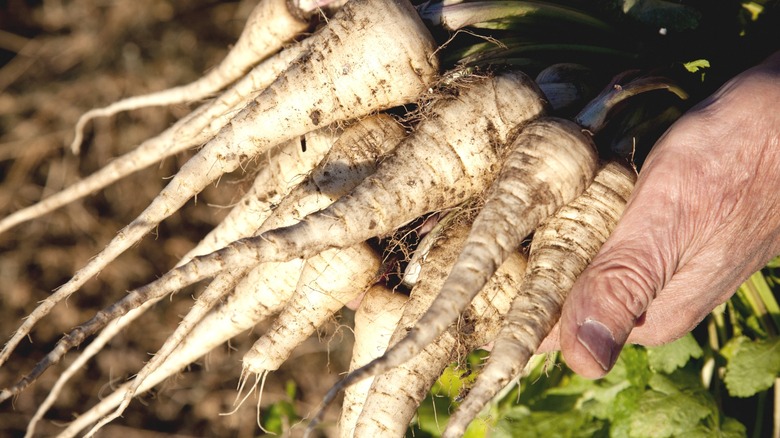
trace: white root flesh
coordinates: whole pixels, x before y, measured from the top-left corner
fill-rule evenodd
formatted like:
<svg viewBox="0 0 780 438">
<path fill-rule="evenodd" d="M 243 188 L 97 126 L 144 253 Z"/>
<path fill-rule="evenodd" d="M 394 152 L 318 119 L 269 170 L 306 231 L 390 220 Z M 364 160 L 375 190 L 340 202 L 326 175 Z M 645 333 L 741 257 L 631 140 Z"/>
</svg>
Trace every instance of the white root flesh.
<svg viewBox="0 0 780 438">
<path fill-rule="evenodd" d="M 113 161 L 88 177 L 30 207 L 17 211 L 0 221 L 0 233 L 22 222 L 38 217 L 100 189 L 135 171 L 183 150 L 203 143 L 216 134 L 230 119 L 239 106 L 243 107 L 256 87 L 263 89 L 275 79 L 299 53 L 303 46 L 299 45 L 269 60 L 254 70 L 227 92 L 214 101 L 201 107 L 175 124 L 163 133 L 146 141 L 136 149 Z M 24 337 L 28 335 L 35 324 L 46 315 L 57 302 L 62 299 L 56 292 L 33 311 L 0 351 L 0 366 L 7 361 L 14 349 Z"/>
<path fill-rule="evenodd" d="M 316 163 L 320 161 L 330 147 L 327 143 L 334 140 L 335 130 L 325 128 L 306 135 L 307 150 L 313 152 L 309 154 L 301 153 L 303 149 L 299 140 L 290 141 L 268 160 L 269 161 L 258 174 L 252 187 L 226 218 L 194 248 L 184 256 L 182 264 L 194 256 L 219 248 L 234 240 L 252 235 L 272 212 L 271 205 L 280 202 L 278 198 L 286 195 Z M 161 299 L 157 298 L 146 302 L 110 324 L 100 333 L 58 379 L 49 395 L 39 408 L 28 426 L 27 436 L 32 436 L 36 424 L 56 399 L 57 395 L 75 372 L 92 357 L 101 351 L 113 337 Z M 245 272 L 241 275 L 229 276 L 213 281 L 204 293 L 217 289 L 222 292 L 214 293 L 217 299 L 225 295 L 244 277 Z M 317 155 L 317 150 L 322 150 L 323 154 Z M 272 187 L 264 187 L 270 182 Z"/>
<path fill-rule="evenodd" d="M 334 314 L 350 301 L 364 293 L 377 279 L 381 262 L 375 251 L 368 244 L 359 244 L 349 248 L 329 250 L 308 259 L 299 280 L 297 290 L 291 300 L 266 334 L 259 339 L 245 355 L 242 362 L 245 372 L 261 374 L 276 370 L 287 360 L 293 349 L 303 342 Z"/>
<path fill-rule="evenodd" d="M 254 235 L 271 215 L 274 209 L 293 189 L 304 181 L 309 173 L 317 166 L 330 151 L 342 133 L 337 127 L 328 127 L 306 134 L 302 140 L 295 139 L 276 149 L 259 171 L 252 186 L 225 218 L 177 263 L 177 267 L 185 264 L 194 257 L 212 252 L 224 247 L 234 241 Z"/>
<path fill-rule="evenodd" d="M 493 180 L 507 140 L 518 126 L 538 116 L 545 106 L 534 83 L 522 73 L 511 73 L 470 83 L 457 94 L 434 103 L 428 116 L 395 150 L 394 154 L 382 162 L 375 173 L 367 178 L 350 193 L 319 212 L 309 215 L 295 225 L 270 230 L 252 238 L 240 240 L 219 251 L 195 258 L 187 264 L 172 270 L 157 280 L 130 293 L 123 299 L 100 311 L 90 320 L 76 328 L 60 340 L 52 351 L 25 377 L 13 387 L 0 392 L 0 401 L 17 393 L 71 348 L 102 327 L 110 320 L 122 315 L 141 302 L 175 292 L 186 286 L 224 271 L 299 258 L 306 259 L 328 249 L 349 247 L 372 237 L 393 231 L 405 223 L 428 212 L 449 208 L 485 190 Z M 463 113 L 476 114 L 477 119 L 464 125 Z M 437 135 L 442 141 L 433 142 Z"/>
<path fill-rule="evenodd" d="M 227 341 L 280 311 L 295 291 L 297 280 L 303 266 L 303 261 L 282 263 L 271 263 L 262 265 L 263 269 L 252 270 L 236 287 L 233 293 L 229 295 L 226 301 L 203 318 L 164 361 L 145 378 L 135 391 L 136 394 L 141 394 L 179 372 L 184 368 Z M 97 404 L 71 422 L 57 437 L 63 438 L 72 438 L 88 427 L 111 413 L 123 402 L 135 381 L 133 380 L 123 384 Z M 106 333 L 105 329 L 97 339 L 86 348 L 85 353 Z M 110 324 L 107 329 L 112 329 L 116 325 Z M 140 307 L 131 312 L 142 311 Z M 120 323 L 124 317 L 114 321 Z M 81 362 L 81 355 L 76 361 Z M 113 335 L 107 332 L 109 338 Z"/>
</svg>

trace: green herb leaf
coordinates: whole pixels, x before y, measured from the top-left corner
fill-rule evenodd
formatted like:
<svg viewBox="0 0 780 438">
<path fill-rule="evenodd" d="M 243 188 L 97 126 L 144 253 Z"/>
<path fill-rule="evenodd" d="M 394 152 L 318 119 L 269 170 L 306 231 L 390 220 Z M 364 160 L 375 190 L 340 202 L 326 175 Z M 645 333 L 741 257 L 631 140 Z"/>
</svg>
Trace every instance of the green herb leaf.
<svg viewBox="0 0 780 438">
<path fill-rule="evenodd" d="M 632 416 L 630 422 L 630 436 L 643 437 L 649 436 L 664 437 L 687 435 L 683 432 L 696 430 L 699 426 L 701 420 L 711 415 L 717 415 L 717 407 L 701 394 L 677 390 L 673 384 L 661 375 L 657 374 L 653 376 L 651 387 L 662 389 L 661 391 L 654 389 L 646 391 L 640 399 L 637 412 L 642 414 Z"/>
<path fill-rule="evenodd" d="M 576 410 L 560 413 L 556 412 L 532 411 L 523 406 L 519 406 L 509 411 L 497 424 L 491 436 L 497 438 L 509 438 L 522 437 L 526 438 L 559 436 L 572 437 L 589 437 L 598 436 L 598 432 L 604 428 L 604 423 L 592 419 Z"/>
<path fill-rule="evenodd" d="M 726 367 L 726 371 L 724 380 L 730 395 L 737 397 L 749 397 L 772 386 L 776 377 L 780 374 L 780 337 L 763 340 L 751 340 L 745 337 L 734 338 L 729 344 L 733 343 L 730 359 Z"/>
<path fill-rule="evenodd" d="M 690 333 L 676 341 L 662 346 L 648 348 L 648 361 L 651 368 L 656 371 L 669 374 L 678 368 L 682 367 L 692 358 L 696 359 L 702 357 L 703 351 L 696 341 Z"/>
<path fill-rule="evenodd" d="M 605 380 L 612 383 L 620 383 L 625 380 L 629 381 L 632 385 L 640 388 L 644 388 L 652 375 L 652 371 L 649 368 L 646 348 L 628 345 L 623 349 L 617 362 L 611 372 L 605 376 Z"/>
</svg>

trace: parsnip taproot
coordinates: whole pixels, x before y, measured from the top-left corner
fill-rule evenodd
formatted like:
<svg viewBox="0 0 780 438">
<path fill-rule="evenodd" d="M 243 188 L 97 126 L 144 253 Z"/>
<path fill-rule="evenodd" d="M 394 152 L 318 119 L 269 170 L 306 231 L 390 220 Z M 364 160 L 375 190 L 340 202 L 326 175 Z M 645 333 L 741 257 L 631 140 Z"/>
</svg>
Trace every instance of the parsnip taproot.
<svg viewBox="0 0 780 438">
<path fill-rule="evenodd" d="M 546 117 L 538 119 L 528 124 L 513 142 L 511 151 L 505 160 L 500 174 L 488 193 L 485 203 L 475 221 L 464 248 L 435 301 L 407 336 L 388 350 L 386 354 L 348 375 L 328 392 L 324 402 L 325 406 L 345 387 L 366 377 L 379 374 L 403 363 L 416 355 L 449 327 L 490 279 L 509 254 L 518 249 L 522 241 L 543 220 L 584 191 L 592 180 L 597 168 L 597 155 L 592 140 L 575 124 L 562 119 Z"/>
<path fill-rule="evenodd" d="M 461 321 L 451 326 L 417 355 L 403 364 L 381 375 L 375 377 L 355 431 L 354 437 L 372 436 L 397 437 L 403 436 L 417 409 L 429 390 L 448 364 L 459 359 L 470 351 L 491 341 L 499 331 L 502 317 L 507 311 L 519 288 L 525 266 L 525 258 L 518 253 L 513 253 L 463 314 Z M 403 316 L 389 344 L 396 344 L 416 325 L 421 315 L 425 313 L 439 292 L 467 237 L 472 220 L 461 220 L 449 225 L 439 234 L 428 235 L 436 242 L 422 264 L 419 282 L 413 288 L 409 302 L 405 307 Z"/>
<path fill-rule="evenodd" d="M 377 257 L 367 245 L 362 244 L 340 251 L 330 251 L 313 257 L 302 265 L 302 260 L 293 260 L 286 263 L 261 264 L 251 271 L 257 275 L 261 273 L 278 277 L 282 272 L 286 279 L 300 277 L 293 299 L 286 307 L 267 335 L 257 342 L 249 353 L 251 362 L 252 350 L 258 358 L 272 357 L 278 367 L 286 359 L 287 355 L 329 316 L 357 295 L 363 292 L 375 278 L 379 266 Z M 403 127 L 389 115 L 377 114 L 358 121 L 347 127 L 320 166 L 278 206 L 274 213 L 257 231 L 261 232 L 298 221 L 305 215 L 328 205 L 345 194 L 375 170 L 380 157 L 395 147 L 405 135 Z M 222 294 L 217 292 L 204 298 L 209 289 L 198 299 L 198 309 L 194 308 L 177 331 L 149 364 L 139 373 L 121 405 L 113 415 L 104 420 L 109 421 L 119 415 L 145 379 L 189 333 L 188 327 L 202 315 Z M 226 281 L 222 278 L 243 274 L 248 268 L 219 274 L 214 281 Z M 306 322 L 312 325 L 301 330 L 292 329 L 293 325 Z M 236 331 L 220 329 L 221 333 L 233 335 Z M 292 333 L 297 333 L 297 340 L 289 338 Z M 312 294 L 322 299 L 315 303 Z M 318 291 L 311 288 L 320 284 Z M 312 316 L 307 322 L 306 314 Z"/>
<path fill-rule="evenodd" d="M 590 187 L 581 195 L 561 209 L 537 229 L 532 240 L 527 273 L 517 297 L 514 301 L 485 368 L 481 371 L 475 384 L 448 422 L 442 437 L 461 437 L 468 425 L 491 398 L 501 389 L 518 376 L 559 318 L 563 303 L 574 282 L 598 251 L 613 229 L 621 215 L 636 179 L 636 172 L 617 162 L 610 162 L 601 168 Z"/>
<path fill-rule="evenodd" d="M 139 217 L 128 225 L 94 258 L 34 311 L 35 318 L 28 318 L 25 327 L 30 327 L 58 302 L 68 297 L 99 271 L 213 181 L 280 143 L 337 121 L 358 118 L 379 110 L 411 102 L 429 87 L 438 74 L 438 64 L 434 55 L 435 43 L 408 0 L 356 0 L 346 5 L 327 25 L 309 39 L 311 50 L 305 52 L 270 86 L 240 112 L 188 162 Z M 14 338 L 18 344 L 18 331 Z"/>
<path fill-rule="evenodd" d="M 190 312 L 177 330 L 155 356 L 136 376 L 131 386 L 127 385 L 123 404 L 128 403 L 134 394 L 149 389 L 145 379 L 152 379 L 153 385 L 192 362 L 215 347 L 280 310 L 294 292 L 303 266 L 304 260 L 293 260 L 283 263 L 269 263 L 220 273 L 199 298 L 198 307 Z M 394 118 L 386 114 L 375 114 L 344 127 L 334 145 L 319 165 L 286 197 L 278 205 L 268 219 L 258 226 L 256 220 L 262 220 L 262 212 L 254 219 L 236 218 L 240 223 L 216 236 L 216 241 L 223 240 L 226 234 L 242 237 L 296 222 L 308 213 L 321 209 L 345 194 L 375 170 L 382 156 L 391 151 L 405 136 L 405 130 Z M 139 308 L 146 309 L 159 298 L 145 302 L 107 327 L 87 348 L 76 361 L 83 364 L 91 356 L 97 353 L 114 334 L 142 313 Z M 236 281 L 235 289 L 224 304 L 201 320 L 202 314 L 210 308 L 209 303 L 199 303 L 204 295 L 214 300 L 232 290 Z M 307 134 L 307 145 L 313 142 L 329 142 L 332 131 L 326 127 L 326 131 Z M 95 407 L 90 415 L 103 415 L 106 409 Z M 256 205 L 257 200 L 247 199 L 248 205 Z M 76 371 L 69 368 L 65 374 L 70 375 Z M 161 376 L 158 366 L 167 371 Z M 103 404 L 111 404 L 108 398 Z M 64 384 L 58 381 L 56 387 Z M 198 322 L 194 329 L 191 324 Z"/>
<path fill-rule="evenodd" d="M 281 273 L 286 273 L 284 280 L 301 277 L 279 316 L 268 331 L 244 357 L 244 370 L 262 375 L 277 369 L 284 362 L 295 347 L 301 343 L 334 313 L 339 310 L 348 302 L 365 291 L 376 279 L 380 264 L 378 256 L 366 243 L 341 250 L 331 250 L 314 256 L 307 261 L 293 260 L 286 263 L 261 264 L 254 270 L 269 276 L 268 266 L 276 270 L 276 278 Z M 191 328 L 197 324 L 235 282 L 235 276 L 243 274 L 247 269 L 239 269 L 234 272 L 228 271 L 217 275 L 210 285 L 200 296 L 191 310 L 174 333 L 167 339 L 165 344 L 137 375 L 115 412 L 101 420 L 88 434 L 90 436 L 104 425 L 121 415 L 146 379 L 170 356 L 182 341 L 192 338 Z M 271 225 L 282 226 L 287 222 L 299 220 L 301 212 L 315 211 L 322 203 L 323 194 L 311 193 L 295 202 L 298 215 L 277 215 Z M 212 331 L 219 332 L 222 337 L 234 335 L 237 327 L 221 328 L 213 327 Z M 288 289 L 268 284 L 269 291 L 277 295 L 286 294 Z M 345 180 L 337 179 L 335 183 L 341 183 Z"/>
<path fill-rule="evenodd" d="M 269 216 L 295 215 L 299 218 L 308 213 L 296 208 L 295 203 L 309 194 L 324 193 L 323 198 L 317 201 L 318 208 L 325 207 L 350 190 L 375 170 L 379 159 L 395 147 L 405 135 L 403 127 L 392 117 L 386 114 L 379 113 L 361 119 L 339 129 L 325 128 L 305 135 L 305 144 L 299 145 L 297 149 L 278 153 L 272 166 L 263 166 L 250 190 L 215 229 L 210 232 L 199 244 L 184 256 L 177 266 L 181 266 L 195 256 L 213 252 L 236 240 L 281 226 L 277 219 L 264 223 Z M 308 164 L 315 160 L 323 163 L 310 172 Z M 300 188 L 292 189 L 303 177 L 308 177 Z M 337 133 L 338 138 L 332 148 L 328 146 Z M 317 158 L 318 151 L 322 152 L 327 156 Z M 292 190 L 296 192 L 287 197 Z"/>
<path fill-rule="evenodd" d="M 350 366 L 350 370 L 354 369 L 383 354 L 400 319 L 409 297 L 403 294 L 394 292 L 382 284 L 376 284 L 367 291 L 355 313 L 354 321 L 354 342 Z M 338 423 L 340 437 L 349 438 L 353 436 L 358 417 L 363 409 L 371 383 L 371 379 L 367 379 L 357 384 L 352 386 L 346 390 Z"/>
<path fill-rule="evenodd" d="M 192 83 L 160 91 L 124 99 L 102 108 L 92 109 L 81 116 L 76 124 L 75 137 L 71 145 L 72 152 L 78 153 L 83 139 L 84 128 L 89 121 L 98 117 L 106 117 L 125 111 L 152 106 L 160 106 L 195 101 L 208 97 L 236 81 L 256 64 L 275 52 L 310 25 L 303 17 L 307 11 L 291 9 L 294 5 L 286 0 L 260 0 L 250 14 L 241 35 L 223 60 L 206 74 Z"/>
<path fill-rule="evenodd" d="M 385 114 L 377 114 L 355 122 L 345 128 L 321 164 L 310 173 L 305 182 L 294 189 L 276 208 L 271 216 L 260 225 L 253 222 L 249 225 L 241 212 L 239 226 L 231 225 L 225 232 L 229 237 L 242 238 L 297 222 L 306 215 L 325 207 L 351 190 L 367 176 L 375 171 L 379 159 L 395 147 L 405 135 L 404 128 L 392 117 Z M 148 373 L 155 368 L 189 332 L 189 328 L 196 322 L 224 295 L 230 284 L 228 279 L 245 276 L 252 266 L 225 271 L 218 275 L 213 282 L 219 287 L 212 291 L 210 286 L 199 298 L 194 308 L 156 356 L 137 376 L 134 388 L 138 387 Z M 298 278 L 303 268 L 300 260 L 292 260 L 285 265 L 273 264 L 274 269 L 289 272 L 290 278 Z M 355 267 L 365 270 L 372 259 L 363 249 L 350 251 Z M 326 143 L 330 141 L 328 135 L 314 136 L 313 141 Z M 266 266 L 260 265 L 253 270 L 272 275 Z M 225 236 L 220 236 L 217 246 L 224 246 Z M 323 263 L 319 260 L 307 260 L 306 265 Z M 347 275 L 346 269 L 338 275 Z M 348 257 L 344 253 L 339 258 Z M 127 400 L 134 395 L 129 393 Z"/>
<path fill-rule="evenodd" d="M 445 235 L 448 230 L 455 223 L 456 219 L 462 219 L 467 210 L 462 205 L 454 208 L 450 211 L 446 213 L 439 213 L 439 216 L 433 219 L 437 222 L 432 227 L 428 233 L 424 235 L 412 253 L 401 279 L 401 283 L 408 288 L 414 288 L 422 273 L 422 266 L 425 262 L 431 251 Z"/>
</svg>

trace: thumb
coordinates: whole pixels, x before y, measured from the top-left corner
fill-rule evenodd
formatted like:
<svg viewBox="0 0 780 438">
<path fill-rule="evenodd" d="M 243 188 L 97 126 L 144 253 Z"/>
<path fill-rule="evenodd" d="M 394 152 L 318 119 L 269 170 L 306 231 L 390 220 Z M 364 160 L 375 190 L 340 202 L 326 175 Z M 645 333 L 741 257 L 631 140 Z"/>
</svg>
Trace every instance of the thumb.
<svg viewBox="0 0 780 438">
<path fill-rule="evenodd" d="M 644 314 L 658 293 L 665 285 L 680 262 L 678 249 L 685 240 L 681 230 L 687 228 L 675 222 L 676 218 L 684 217 L 677 211 L 680 207 L 668 185 L 654 178 L 649 183 L 640 176 L 633 197 L 613 233 L 575 283 L 564 305 L 560 321 L 560 347 L 568 366 L 577 373 L 588 378 L 600 378 L 612 368 L 633 329 L 644 322 Z"/>
</svg>

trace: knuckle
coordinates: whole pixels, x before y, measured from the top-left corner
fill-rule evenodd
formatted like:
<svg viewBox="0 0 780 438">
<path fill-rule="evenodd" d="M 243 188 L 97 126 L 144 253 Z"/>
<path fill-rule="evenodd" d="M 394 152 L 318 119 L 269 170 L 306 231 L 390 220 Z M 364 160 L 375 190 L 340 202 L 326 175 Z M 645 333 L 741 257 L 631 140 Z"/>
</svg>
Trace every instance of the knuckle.
<svg viewBox="0 0 780 438">
<path fill-rule="evenodd" d="M 650 265 L 634 257 L 610 257 L 609 260 L 602 261 L 592 265 L 589 271 L 590 277 L 588 281 L 592 282 L 599 295 L 600 305 L 610 312 L 616 312 L 624 318 L 629 318 L 634 322 L 642 316 L 656 295 L 659 285 L 657 270 Z"/>
</svg>

